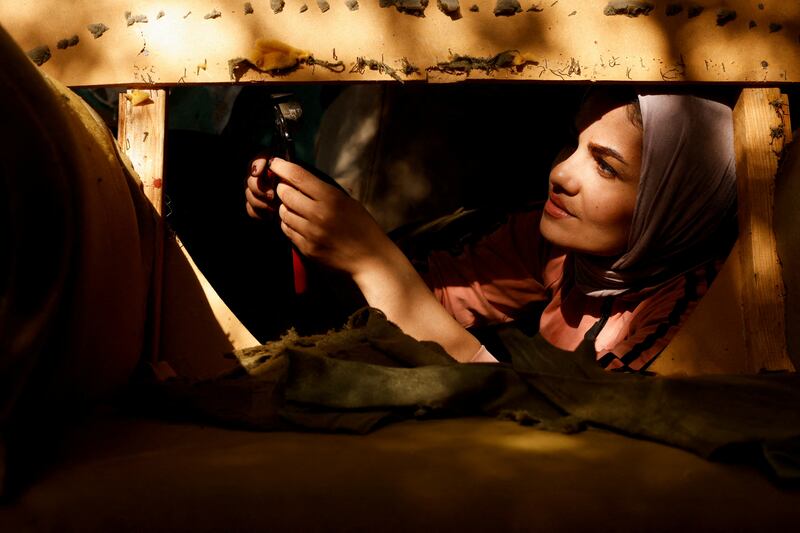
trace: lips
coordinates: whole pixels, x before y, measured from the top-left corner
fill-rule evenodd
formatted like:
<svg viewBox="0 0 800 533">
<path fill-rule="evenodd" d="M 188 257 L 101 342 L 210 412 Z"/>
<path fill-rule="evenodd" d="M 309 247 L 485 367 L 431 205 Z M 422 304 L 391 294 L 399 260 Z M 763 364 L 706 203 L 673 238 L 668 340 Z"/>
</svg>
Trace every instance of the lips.
<svg viewBox="0 0 800 533">
<path fill-rule="evenodd" d="M 547 201 L 544 206 L 544 212 L 548 215 L 554 218 L 564 218 L 574 216 L 571 212 L 570 213 L 559 199 L 559 198 L 551 193 Z"/>
</svg>

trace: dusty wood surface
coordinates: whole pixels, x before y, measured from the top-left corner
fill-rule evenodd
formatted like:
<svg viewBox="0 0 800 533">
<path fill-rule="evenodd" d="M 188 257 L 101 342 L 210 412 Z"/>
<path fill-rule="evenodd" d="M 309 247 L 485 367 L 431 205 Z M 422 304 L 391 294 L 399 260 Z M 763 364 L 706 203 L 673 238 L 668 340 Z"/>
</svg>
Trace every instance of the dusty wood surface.
<svg viewBox="0 0 800 533">
<path fill-rule="evenodd" d="M 776 241 L 776 248 L 783 267 L 783 278 L 786 289 L 787 352 L 796 369 L 800 367 L 800 269 L 795 265 L 800 265 L 800 226 L 797 215 L 800 202 L 800 143 L 794 142 L 789 148 L 776 181 L 775 217 L 774 222 Z M 787 114 L 785 131 L 791 132 Z"/>
<path fill-rule="evenodd" d="M 164 259 L 164 280 L 160 348 L 160 360 L 168 364 L 178 375 L 188 379 L 206 379 L 238 366 L 238 361 L 224 355 L 235 350 L 250 347 L 260 344 L 228 307 L 196 265 L 182 243 L 174 235 L 168 235 L 165 240 Z"/>
<path fill-rule="evenodd" d="M 163 207 L 163 181 L 167 94 L 165 90 L 148 89 L 131 91 L 120 95 L 119 102 L 118 142 L 131 161 L 143 184 L 145 194 L 161 215 Z"/>
<path fill-rule="evenodd" d="M 778 89 L 745 89 L 734 111 L 735 144 L 739 197 L 739 240 L 742 275 L 741 293 L 744 332 L 751 371 L 794 369 L 786 351 L 785 304 L 785 289 L 773 231 L 773 218 L 775 177 L 778 161 L 786 136 L 784 102 Z"/>
<path fill-rule="evenodd" d="M 684 324 L 650 369 L 658 374 L 664 375 L 681 374 L 738 374 L 751 372 L 752 366 L 745 341 L 745 330 L 742 319 L 742 271 L 740 255 L 740 246 L 736 244 L 711 287 Z"/>
<path fill-rule="evenodd" d="M 175 372 L 184 377 L 207 377 L 236 365 L 235 361 L 222 357 L 226 352 L 259 344 L 256 340 L 228 308 L 195 264 L 179 240 L 164 234 L 163 220 L 155 239 L 156 252 L 151 293 L 152 344 L 147 355 L 157 376 L 165 379 Z M 119 106 L 118 143 L 129 158 L 142 181 L 144 192 L 160 215 L 163 210 L 163 172 L 166 123 L 166 90 L 130 90 L 120 95 Z"/>
<path fill-rule="evenodd" d="M 392 80 L 386 69 L 358 68 L 358 58 L 377 60 L 392 68 L 401 70 L 404 58 L 420 71 L 396 76 L 404 80 L 455 81 L 467 78 L 466 74 L 446 74 L 435 68 L 454 54 L 489 57 L 509 49 L 519 50 L 532 62 L 520 70 L 502 68 L 491 73 L 474 70 L 467 77 L 523 80 L 701 81 L 800 82 L 800 3 L 784 1 L 757 2 L 749 0 L 700 0 L 690 3 L 705 7 L 699 15 L 689 18 L 689 2 L 648 2 L 655 7 L 648 16 L 603 15 L 607 1 L 563 0 L 521 0 L 522 11 L 511 16 L 495 16 L 496 0 L 461 0 L 459 20 L 452 20 L 431 0 L 422 18 L 398 12 L 394 7 L 381 8 L 378 0 L 360 0 L 358 10 L 352 12 L 342 0 L 329 0 L 330 9 L 323 13 L 315 0 L 287 0 L 281 12 L 275 14 L 266 0 L 251 0 L 252 14 L 246 14 L 243 0 L 82 0 L 71 2 L 56 0 L 0 1 L 0 20 L 25 51 L 47 45 L 52 57 L 41 68 L 68 85 L 139 85 L 191 83 L 226 83 L 232 81 L 228 61 L 248 54 L 258 38 L 277 39 L 312 53 L 317 60 L 342 61 L 343 72 L 336 73 L 319 66 L 304 66 L 286 77 L 247 71 L 241 81 L 269 81 Z M 720 8 L 736 11 L 736 19 L 719 26 L 717 21 Z M 87 26 L 102 23 L 110 29 L 96 39 Z M 681 4 L 683 11 L 668 17 L 667 4 Z M 80 39 L 76 45 L 58 49 L 59 40 L 65 46 L 74 35 Z"/>
<path fill-rule="evenodd" d="M 128 91 L 119 95 L 119 114 L 117 142 L 128 157 L 141 180 L 145 195 L 153 205 L 157 213 L 161 216 L 163 209 L 163 180 L 166 122 L 167 92 L 162 89 Z M 164 232 L 163 219 L 159 218 L 159 222 L 154 239 L 154 257 L 149 306 L 150 307 L 151 341 L 145 357 L 149 358 L 157 375 L 164 378 L 170 377 L 170 372 L 157 364 L 160 354 L 162 311 L 163 276 L 164 254 Z"/>
</svg>

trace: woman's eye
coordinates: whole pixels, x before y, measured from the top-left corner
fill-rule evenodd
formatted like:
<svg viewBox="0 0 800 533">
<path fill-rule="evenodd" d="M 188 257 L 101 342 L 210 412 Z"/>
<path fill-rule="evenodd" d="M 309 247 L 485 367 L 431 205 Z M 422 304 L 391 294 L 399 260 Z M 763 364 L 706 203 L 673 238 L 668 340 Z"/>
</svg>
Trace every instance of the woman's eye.
<svg viewBox="0 0 800 533">
<path fill-rule="evenodd" d="M 611 177 L 617 177 L 618 175 L 615 169 L 604 160 L 600 157 L 597 157 L 596 160 L 600 173 L 606 176 Z"/>
</svg>

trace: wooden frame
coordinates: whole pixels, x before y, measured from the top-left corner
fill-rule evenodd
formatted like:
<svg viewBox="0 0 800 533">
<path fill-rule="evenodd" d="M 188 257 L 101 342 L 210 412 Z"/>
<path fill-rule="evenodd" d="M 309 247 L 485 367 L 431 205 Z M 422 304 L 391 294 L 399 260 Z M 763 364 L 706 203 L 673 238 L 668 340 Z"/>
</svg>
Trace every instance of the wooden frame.
<svg viewBox="0 0 800 533">
<path fill-rule="evenodd" d="M 747 84 L 734 110 L 736 147 L 740 189 L 740 239 L 720 278 L 654 368 L 663 372 L 705 372 L 794 370 L 799 361 L 787 355 L 783 281 L 772 229 L 773 190 L 779 150 L 774 147 L 791 139 L 786 100 L 774 86 L 800 80 L 800 5 L 794 2 L 772 3 L 765 8 L 744 0 L 691 3 L 704 9 L 690 17 L 692 7 L 679 2 L 681 12 L 648 2 L 587 3 L 568 0 L 526 3 L 523 11 L 498 17 L 496 0 L 477 0 L 460 4 L 460 18 L 444 14 L 432 2 L 421 19 L 363 0 L 357 12 L 333 2 L 327 12 L 287 0 L 283 12 L 273 13 L 264 2 L 250 3 L 250 12 L 240 0 L 139 1 L 131 14 L 127 3 L 111 0 L 70 4 L 50 0 L 0 4 L 0 19 L 23 48 L 39 61 L 50 55 L 41 68 L 64 83 L 73 86 L 114 85 L 147 90 L 129 92 L 120 101 L 120 144 L 133 162 L 157 211 L 161 210 L 166 87 L 183 84 L 368 81 L 445 82 L 478 79 L 527 81 L 692 82 L 735 82 Z M 195 268 L 220 322 L 243 344 L 254 341 Z M 633 16 L 605 14 L 610 5 L 652 6 L 650 13 Z M 151 348 L 154 360 L 172 354 L 179 343 L 163 338 L 163 331 Z M 175 300 L 161 297 L 161 275 L 157 275 L 154 314 Z M 695 363 L 680 355 L 700 351 L 710 356 Z M 265 43 L 265 38 L 282 40 L 286 46 Z M 99 36 L 96 25 L 102 23 L 109 29 Z M 703 335 L 712 325 L 717 336 Z M 291 66 L 271 71 L 269 65 Z M 171 324 L 170 336 L 181 326 Z"/>
</svg>

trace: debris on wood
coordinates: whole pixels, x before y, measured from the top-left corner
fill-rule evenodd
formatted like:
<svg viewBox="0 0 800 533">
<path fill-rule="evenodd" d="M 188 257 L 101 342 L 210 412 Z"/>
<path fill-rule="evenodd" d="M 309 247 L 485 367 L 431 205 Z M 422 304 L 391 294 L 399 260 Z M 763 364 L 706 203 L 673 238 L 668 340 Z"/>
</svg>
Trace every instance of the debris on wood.
<svg viewBox="0 0 800 533">
<path fill-rule="evenodd" d="M 51 57 L 51 52 L 48 45 L 41 45 L 32 49 L 27 52 L 28 57 L 38 66 L 40 66 L 47 62 Z"/>
<path fill-rule="evenodd" d="M 368 59 L 363 57 L 358 57 L 350 72 L 364 73 L 366 69 L 377 71 L 382 74 L 386 74 L 402 84 L 404 81 L 397 72 L 397 70 L 383 62 L 372 59 Z"/>
<path fill-rule="evenodd" d="M 147 16 L 142 14 L 136 15 L 132 15 L 131 11 L 125 11 L 125 17 L 127 26 L 131 26 L 137 23 L 147 23 L 148 21 Z"/>
<path fill-rule="evenodd" d="M 496 4 L 494 8 L 493 12 L 495 16 L 512 16 L 522 11 L 521 5 L 518 0 L 497 0 Z"/>
<path fill-rule="evenodd" d="M 251 2 L 245 2 L 244 5 L 244 14 L 246 15 L 255 13 L 254 12 L 254 10 L 252 6 Z"/>
<path fill-rule="evenodd" d="M 222 16 L 221 12 L 215 9 L 210 12 L 204 15 L 204 19 L 207 20 L 214 19 L 218 18 Z"/>
<path fill-rule="evenodd" d="M 128 93 L 125 93 L 125 98 L 130 101 L 132 106 L 141 106 L 146 105 L 153 102 L 148 92 L 140 90 L 134 90 Z"/>
<path fill-rule="evenodd" d="M 74 35 L 71 37 L 62 39 L 57 42 L 57 49 L 66 49 L 70 47 L 75 46 L 79 43 L 79 35 Z"/>
<path fill-rule="evenodd" d="M 457 20 L 463 17 L 462 16 L 460 10 L 459 0 L 437 0 L 438 7 L 442 12 L 453 20 Z"/>
<path fill-rule="evenodd" d="M 479 70 L 489 73 L 502 68 L 520 71 L 529 65 L 539 65 L 538 61 L 530 58 L 516 50 L 508 50 L 499 53 L 492 57 L 475 57 L 464 55 L 453 55 L 449 61 L 438 63 L 435 67 L 431 67 L 427 70 L 436 70 L 451 74 L 468 74 L 473 70 Z"/>
<path fill-rule="evenodd" d="M 100 37 L 107 31 L 111 28 L 102 23 L 94 23 L 87 25 L 87 29 L 93 36 L 96 39 Z"/>
<path fill-rule="evenodd" d="M 648 16 L 655 6 L 652 3 L 644 1 L 610 1 L 604 9 L 604 14 L 608 16 L 625 15 L 629 17 L 637 17 L 641 15 Z"/>
<path fill-rule="evenodd" d="M 394 6 L 397 10 L 399 12 L 419 17 L 424 17 L 424 12 L 428 5 L 428 0 L 379 0 L 379 6 L 383 8 Z"/>
<path fill-rule="evenodd" d="M 718 9 L 716 17 L 716 22 L 717 26 L 723 26 L 732 21 L 736 19 L 737 15 L 736 10 L 727 9 Z"/>
<path fill-rule="evenodd" d="M 247 70 L 251 69 L 272 74 L 285 74 L 295 69 L 301 64 L 307 61 L 311 56 L 309 52 L 295 48 L 279 40 L 259 38 L 255 42 L 248 56 L 233 58 L 228 61 L 230 78 L 238 82 Z"/>
<path fill-rule="evenodd" d="M 693 4 L 688 7 L 687 12 L 687 17 L 690 18 L 694 18 L 698 16 L 704 11 L 704 7 L 700 5 L 696 4 Z"/>
</svg>

